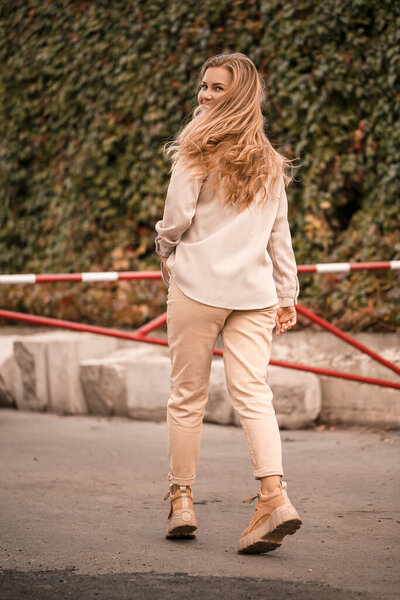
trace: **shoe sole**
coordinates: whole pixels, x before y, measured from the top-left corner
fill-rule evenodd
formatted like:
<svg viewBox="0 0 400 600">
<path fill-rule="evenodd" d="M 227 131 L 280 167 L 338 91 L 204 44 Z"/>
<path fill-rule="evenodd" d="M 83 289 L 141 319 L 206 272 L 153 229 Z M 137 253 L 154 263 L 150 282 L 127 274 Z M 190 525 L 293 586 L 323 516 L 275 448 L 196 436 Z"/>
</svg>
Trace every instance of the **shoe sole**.
<svg viewBox="0 0 400 600">
<path fill-rule="evenodd" d="M 176 538 L 192 538 L 196 537 L 197 533 L 197 527 L 193 525 L 182 525 L 176 527 L 170 531 L 167 530 L 166 537 L 167 539 Z"/>
<path fill-rule="evenodd" d="M 291 506 L 284 505 L 274 510 L 266 521 L 258 528 L 250 532 L 244 537 L 239 539 L 238 548 L 238 552 L 243 553 L 263 553 L 272 551 L 281 546 L 283 538 L 287 535 L 292 535 L 301 527 L 302 522 L 295 508 Z"/>
<path fill-rule="evenodd" d="M 166 533 L 166 538 L 191 538 L 196 537 L 197 523 L 195 515 L 193 510 L 178 510 L 173 515 L 168 523 Z"/>
</svg>

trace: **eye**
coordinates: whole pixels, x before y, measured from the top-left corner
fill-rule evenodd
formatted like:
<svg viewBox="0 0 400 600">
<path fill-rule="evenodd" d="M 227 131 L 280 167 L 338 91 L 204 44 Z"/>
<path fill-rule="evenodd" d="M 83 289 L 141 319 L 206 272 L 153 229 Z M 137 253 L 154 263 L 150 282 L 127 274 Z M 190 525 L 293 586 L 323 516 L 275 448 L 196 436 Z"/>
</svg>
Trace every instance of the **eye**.
<svg viewBox="0 0 400 600">
<path fill-rule="evenodd" d="M 220 86 L 216 86 L 216 89 L 223 91 L 225 91 L 223 90 L 225 89 Z M 203 89 L 204 88 L 208 86 L 206 84 L 202 84 L 199 89 Z"/>
</svg>

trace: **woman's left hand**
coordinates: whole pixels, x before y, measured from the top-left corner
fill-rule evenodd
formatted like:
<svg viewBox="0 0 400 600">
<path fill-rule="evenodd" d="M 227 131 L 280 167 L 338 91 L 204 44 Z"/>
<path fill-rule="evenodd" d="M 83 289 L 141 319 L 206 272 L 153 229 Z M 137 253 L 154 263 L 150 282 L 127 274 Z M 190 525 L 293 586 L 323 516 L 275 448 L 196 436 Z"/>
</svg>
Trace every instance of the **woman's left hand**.
<svg viewBox="0 0 400 600">
<path fill-rule="evenodd" d="M 297 315 L 295 306 L 289 306 L 287 307 L 280 307 L 277 309 L 276 322 L 276 335 L 280 335 L 280 334 L 285 332 L 296 324 L 297 320 Z"/>
</svg>

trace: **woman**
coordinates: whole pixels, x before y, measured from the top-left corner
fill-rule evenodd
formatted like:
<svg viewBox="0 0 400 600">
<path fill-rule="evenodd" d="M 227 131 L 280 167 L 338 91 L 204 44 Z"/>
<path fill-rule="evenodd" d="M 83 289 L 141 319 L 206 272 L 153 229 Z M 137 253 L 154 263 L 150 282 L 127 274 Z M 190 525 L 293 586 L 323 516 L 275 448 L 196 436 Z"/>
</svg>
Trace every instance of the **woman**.
<svg viewBox="0 0 400 600">
<path fill-rule="evenodd" d="M 212 358 L 217 336 L 221 334 L 226 382 L 230 400 L 239 415 L 246 437 L 255 477 L 261 484 L 257 494 L 243 501 L 258 500 L 253 517 L 239 539 L 238 552 L 256 553 L 269 551 L 279 547 L 284 536 L 295 532 L 303 523 L 287 495 L 283 476 L 280 434 L 272 402 L 273 393 L 266 383 L 266 370 L 270 357 L 273 326 L 278 336 L 295 325 L 299 285 L 287 214 L 288 209 L 285 186 L 292 179 L 283 171 L 290 161 L 273 149 L 263 130 L 264 120 L 261 110 L 265 85 L 252 61 L 242 53 L 216 55 L 208 59 L 200 70 L 198 100 L 192 119 L 182 130 L 175 141 L 164 145 L 165 154 L 173 153 L 173 166 L 162 219 L 156 223 L 155 251 L 160 256 L 163 279 L 168 286 L 167 325 L 171 373 L 167 417 L 170 490 L 166 496 L 171 502 L 166 534 L 168 538 L 196 535 L 197 524 L 193 506 L 193 485 L 198 461 L 203 417 L 207 400 Z"/>
</svg>

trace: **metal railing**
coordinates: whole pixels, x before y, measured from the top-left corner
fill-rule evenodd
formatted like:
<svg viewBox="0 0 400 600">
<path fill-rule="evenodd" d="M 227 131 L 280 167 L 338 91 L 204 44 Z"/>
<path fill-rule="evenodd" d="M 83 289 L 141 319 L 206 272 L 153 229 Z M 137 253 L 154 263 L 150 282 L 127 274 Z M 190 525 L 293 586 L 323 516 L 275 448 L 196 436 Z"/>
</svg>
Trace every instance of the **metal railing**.
<svg viewBox="0 0 400 600">
<path fill-rule="evenodd" d="M 0 317 L 29 323 L 92 333 L 143 342 L 168 346 L 168 342 L 165 338 L 149 337 L 148 334 L 165 324 L 167 316 L 165 312 L 132 332 L 127 332 L 116 329 L 73 322 L 0 309 Z M 162 279 L 161 271 L 111 271 L 109 272 L 95 272 L 52 274 L 6 274 L 0 275 L 0 284 L 16 284 L 70 281 L 77 282 L 110 282 L 121 280 Z M 385 366 L 400 376 L 400 368 L 369 348 L 359 342 L 353 337 L 323 319 L 301 304 L 296 304 L 296 310 L 302 315 Z M 329 369 L 274 359 L 270 359 L 269 364 L 282 367 L 312 372 L 318 374 L 386 387 L 400 389 L 400 383 Z M 382 261 L 378 262 L 350 263 L 322 263 L 311 265 L 301 265 L 297 268 L 298 273 L 306 273 L 315 272 L 319 273 L 348 272 L 356 270 L 389 269 L 395 270 L 400 269 L 400 261 Z M 218 348 L 214 348 L 214 355 L 223 355 L 223 351 Z"/>
</svg>

